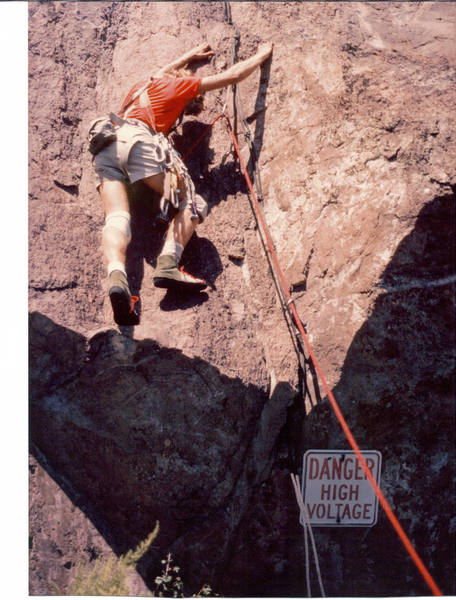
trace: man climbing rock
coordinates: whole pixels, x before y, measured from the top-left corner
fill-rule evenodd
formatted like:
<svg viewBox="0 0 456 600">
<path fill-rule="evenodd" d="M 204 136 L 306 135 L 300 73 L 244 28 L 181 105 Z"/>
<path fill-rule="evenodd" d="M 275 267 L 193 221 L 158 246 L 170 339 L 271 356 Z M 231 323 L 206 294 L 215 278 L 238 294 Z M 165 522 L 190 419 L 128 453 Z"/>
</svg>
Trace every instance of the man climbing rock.
<svg viewBox="0 0 456 600">
<path fill-rule="evenodd" d="M 96 154 L 94 164 L 99 181 L 98 188 L 104 207 L 106 219 L 102 234 L 102 247 L 109 277 L 109 295 L 116 323 L 120 325 L 136 325 L 140 320 L 134 308 L 135 298 L 131 296 L 125 268 L 126 250 L 131 238 L 130 213 L 126 184 L 140 180 L 162 197 L 161 205 L 166 207 L 168 201 L 178 210 L 169 225 L 162 250 L 157 260 L 154 282 L 155 287 L 199 291 L 206 287 L 206 282 L 191 275 L 178 268 L 182 253 L 197 226 L 207 216 L 207 204 L 195 191 L 193 183 L 184 164 L 166 136 L 182 113 L 199 114 L 202 109 L 202 93 L 238 83 L 250 75 L 272 53 L 272 44 L 263 44 L 255 55 L 234 65 L 222 73 L 200 78 L 183 69 L 192 61 L 211 57 L 213 52 L 208 44 L 201 44 L 161 69 L 145 82 L 139 82 L 131 89 L 122 106 L 119 116 L 111 115 L 115 129 L 112 141 Z"/>
</svg>

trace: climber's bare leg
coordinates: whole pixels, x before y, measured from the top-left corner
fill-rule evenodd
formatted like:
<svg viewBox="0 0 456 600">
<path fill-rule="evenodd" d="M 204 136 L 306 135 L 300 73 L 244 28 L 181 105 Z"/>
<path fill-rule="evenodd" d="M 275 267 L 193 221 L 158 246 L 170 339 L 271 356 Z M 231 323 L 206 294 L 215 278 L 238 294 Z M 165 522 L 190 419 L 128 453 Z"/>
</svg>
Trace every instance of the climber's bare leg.
<svg viewBox="0 0 456 600">
<path fill-rule="evenodd" d="M 182 211 L 178 212 L 171 222 L 166 235 L 165 241 L 169 241 L 173 240 L 177 242 L 183 247 L 185 247 L 196 229 L 197 223 L 200 221 L 191 219 L 191 210 L 187 208 Z M 148 177 L 142 180 L 146 185 L 161 195 L 163 195 L 165 175 L 166 174 L 162 173 L 161 174 Z"/>
<path fill-rule="evenodd" d="M 119 262 L 125 265 L 127 247 L 129 242 L 128 236 L 120 230 L 107 224 L 103 229 L 102 234 L 102 248 L 106 266 L 113 262 Z M 104 180 L 99 189 L 100 194 L 106 216 L 117 211 L 124 211 L 130 214 L 130 211 L 126 185 L 121 181 Z"/>
<path fill-rule="evenodd" d="M 163 195 L 164 191 L 165 173 L 163 172 L 156 175 L 153 175 L 142 179 L 141 181 L 161 196 Z"/>
<path fill-rule="evenodd" d="M 191 289 L 198 291 L 203 289 L 207 286 L 206 282 L 178 269 L 183 250 L 193 234 L 199 221 L 191 218 L 192 214 L 190 209 L 187 207 L 183 210 L 178 212 L 171 222 L 165 237 L 165 242 L 160 255 L 157 260 L 157 268 L 154 280 L 154 286 L 162 288 L 171 288 L 176 290 Z M 161 174 L 143 179 L 142 181 L 152 189 L 163 196 L 165 175 Z M 181 187 L 181 197 L 184 197 L 185 191 L 185 187 Z"/>
<path fill-rule="evenodd" d="M 102 232 L 102 249 L 107 268 L 109 280 L 109 294 L 115 322 L 119 325 L 126 326 L 132 326 L 139 324 L 139 316 L 134 307 L 135 298 L 131 296 L 125 265 L 127 248 L 131 237 L 130 219 L 131 219 L 126 185 L 122 181 L 104 180 L 98 189 L 103 203 L 106 217 L 106 222 Z"/>
<path fill-rule="evenodd" d="M 165 242 L 169 240 L 173 240 L 185 247 L 195 231 L 199 220 L 191 219 L 192 213 L 190 208 L 186 207 L 183 211 L 178 212 L 171 222 L 166 235 Z"/>
</svg>

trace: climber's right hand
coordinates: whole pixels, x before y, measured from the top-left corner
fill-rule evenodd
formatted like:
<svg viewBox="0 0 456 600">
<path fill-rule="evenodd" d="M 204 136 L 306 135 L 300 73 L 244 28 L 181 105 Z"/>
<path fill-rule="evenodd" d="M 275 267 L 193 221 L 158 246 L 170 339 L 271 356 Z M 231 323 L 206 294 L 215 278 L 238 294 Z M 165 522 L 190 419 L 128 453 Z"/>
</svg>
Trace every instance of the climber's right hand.
<svg viewBox="0 0 456 600">
<path fill-rule="evenodd" d="M 262 60 L 266 60 L 272 54 L 273 48 L 273 43 L 271 42 L 265 42 L 267 43 L 262 43 L 259 47 L 257 53 L 257 55 L 261 56 Z"/>
</svg>

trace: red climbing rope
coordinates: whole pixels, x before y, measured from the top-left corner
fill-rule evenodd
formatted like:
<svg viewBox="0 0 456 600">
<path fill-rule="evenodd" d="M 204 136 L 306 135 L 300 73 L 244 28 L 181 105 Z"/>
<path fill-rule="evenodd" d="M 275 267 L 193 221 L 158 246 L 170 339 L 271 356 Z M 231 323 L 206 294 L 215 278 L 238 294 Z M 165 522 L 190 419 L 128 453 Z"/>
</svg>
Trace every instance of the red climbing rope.
<svg viewBox="0 0 456 600">
<path fill-rule="evenodd" d="M 274 245 L 263 217 L 262 212 L 245 164 L 242 158 L 238 143 L 230 119 L 226 113 L 221 113 L 211 123 L 205 131 L 185 155 L 184 159 L 194 150 L 218 119 L 222 117 L 226 120 L 239 161 L 240 166 L 248 187 L 255 210 L 256 217 L 261 226 L 269 254 L 275 268 L 288 307 L 293 317 L 296 326 L 300 334 L 332 407 L 350 445 L 354 451 L 375 493 L 387 516 L 403 544 L 432 593 L 437 596 L 443 595 L 429 572 L 419 556 L 410 540 L 400 524 L 384 495 L 374 478 L 346 421 L 320 367 L 306 334 L 304 326 L 299 316 L 291 296 L 275 252 Z"/>
</svg>

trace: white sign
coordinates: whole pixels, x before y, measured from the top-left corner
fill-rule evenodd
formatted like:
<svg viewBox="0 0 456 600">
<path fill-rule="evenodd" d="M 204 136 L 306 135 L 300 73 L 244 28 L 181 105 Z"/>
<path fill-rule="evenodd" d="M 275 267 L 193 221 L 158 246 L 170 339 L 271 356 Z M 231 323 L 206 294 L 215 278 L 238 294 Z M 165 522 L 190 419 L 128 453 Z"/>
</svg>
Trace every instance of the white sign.
<svg viewBox="0 0 456 600">
<path fill-rule="evenodd" d="M 318 526 L 347 527 L 368 527 L 373 526 L 377 521 L 378 507 L 378 500 L 373 488 L 356 456 L 355 452 L 342 450 L 309 450 L 304 454 L 303 461 L 302 493 L 305 505 L 311 525 Z M 377 451 L 362 451 L 361 453 L 375 480 L 379 485 L 381 469 L 381 454 Z"/>
</svg>

